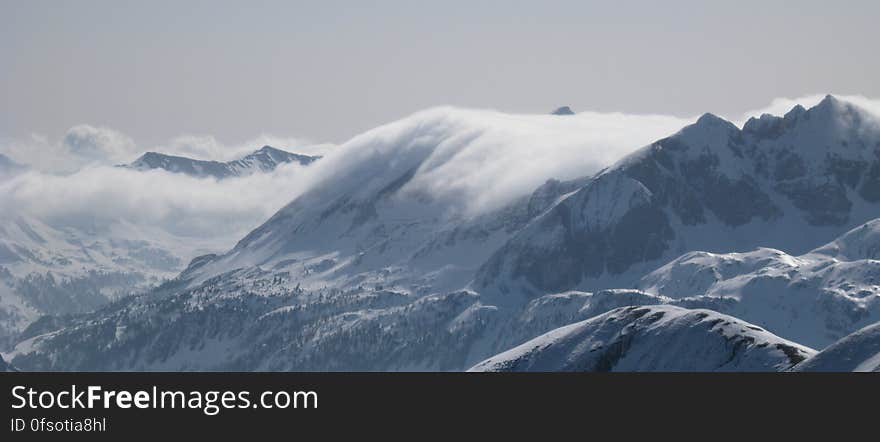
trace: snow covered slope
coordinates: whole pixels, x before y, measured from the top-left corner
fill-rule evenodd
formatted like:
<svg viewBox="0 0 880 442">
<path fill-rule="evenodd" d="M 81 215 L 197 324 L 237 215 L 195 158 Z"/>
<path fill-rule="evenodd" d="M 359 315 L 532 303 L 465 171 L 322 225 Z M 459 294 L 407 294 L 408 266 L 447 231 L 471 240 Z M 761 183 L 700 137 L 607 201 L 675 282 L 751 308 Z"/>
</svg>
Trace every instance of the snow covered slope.
<svg viewBox="0 0 880 442">
<path fill-rule="evenodd" d="M 880 372 L 880 322 L 864 328 L 841 339 L 793 368 L 794 371 L 810 372 L 823 371 L 848 372 L 852 371 L 861 372 Z"/>
<path fill-rule="evenodd" d="M 783 117 L 766 116 L 748 121 L 742 129 L 709 113 L 673 136 L 659 140 L 608 169 L 536 219 L 498 250 L 479 272 L 474 290 L 540 294 L 577 288 L 586 290 L 633 286 L 638 277 L 677 255 L 693 250 L 729 252 L 768 246 L 801 254 L 876 216 L 880 205 L 880 121 L 876 116 L 830 96 L 808 111 L 798 105 Z"/>
<path fill-rule="evenodd" d="M 634 291 L 609 291 L 592 294 L 575 292 L 549 295 L 534 300 L 520 311 L 486 304 L 477 293 L 464 291 L 418 296 L 392 290 L 376 289 L 307 291 L 290 287 L 284 278 L 270 271 L 240 270 L 179 293 L 172 281 L 150 295 L 130 298 L 65 324 L 34 324 L 7 357 L 19 368 L 30 370 L 319 370 L 464 370 L 483 359 L 564 324 L 583 320 L 619 306 L 662 303 L 664 298 Z"/>
<path fill-rule="evenodd" d="M 86 230 L 70 227 L 53 227 L 33 217 L 3 213 L 0 217 L 0 348 L 5 348 L 16 335 L 42 315 L 59 315 L 88 312 L 119 298 L 148 289 L 176 276 L 190 257 L 205 253 L 213 244 L 194 239 L 182 240 L 158 229 L 146 229 L 123 222 L 116 223 L 108 230 Z"/>
<path fill-rule="evenodd" d="M 714 309 L 763 326 L 777 335 L 817 348 L 822 348 L 866 325 L 880 321 L 880 218 L 857 227 L 831 242 L 801 256 L 792 256 L 780 250 L 763 248 L 743 253 L 727 253 L 689 252 L 641 278 L 636 287 L 651 293 L 660 294 L 676 299 L 680 303 Z"/>
<path fill-rule="evenodd" d="M 780 338 L 758 327 L 732 317 L 707 310 L 691 310 L 669 306 L 633 306 L 620 308 L 587 320 L 553 330 L 512 349 L 492 357 L 472 367 L 469 371 L 778 371 L 785 370 L 813 355 L 814 350 Z"/>
<path fill-rule="evenodd" d="M 239 159 L 227 162 L 199 160 L 153 152 L 147 152 L 129 165 L 125 166 L 136 170 L 146 170 L 161 169 L 175 173 L 181 173 L 195 177 L 212 177 L 217 179 L 244 176 L 259 172 L 269 172 L 275 169 L 278 165 L 286 163 L 296 163 L 307 166 L 321 157 L 309 156 L 287 152 L 267 145 Z"/>
</svg>

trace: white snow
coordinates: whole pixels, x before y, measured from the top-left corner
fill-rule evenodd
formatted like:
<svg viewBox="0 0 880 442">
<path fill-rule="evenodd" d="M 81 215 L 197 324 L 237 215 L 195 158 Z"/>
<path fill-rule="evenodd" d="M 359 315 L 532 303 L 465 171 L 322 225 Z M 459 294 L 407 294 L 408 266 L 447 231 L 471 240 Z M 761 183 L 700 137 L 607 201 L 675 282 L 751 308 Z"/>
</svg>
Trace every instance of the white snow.
<svg viewBox="0 0 880 442">
<path fill-rule="evenodd" d="M 797 365 L 793 370 L 798 371 L 835 371 L 880 372 L 880 323 L 859 330 L 845 337 L 824 349 L 809 359 Z"/>
<path fill-rule="evenodd" d="M 813 354 L 813 350 L 778 337 L 758 327 L 735 318 L 707 310 L 691 310 L 668 306 L 641 306 L 620 308 L 584 321 L 558 328 L 475 365 L 468 371 L 775 371 L 787 369 L 796 363 Z"/>
<path fill-rule="evenodd" d="M 880 246 L 880 218 L 856 228 L 837 239 L 801 256 L 793 256 L 776 249 L 760 249 L 746 253 L 727 253 L 689 252 L 641 278 L 637 287 L 650 293 L 666 295 L 688 305 L 704 305 L 764 326 L 780 336 L 818 348 L 824 347 L 856 329 L 880 320 L 880 260 L 874 259 Z M 717 302 L 724 299 L 737 301 L 733 304 Z"/>
</svg>

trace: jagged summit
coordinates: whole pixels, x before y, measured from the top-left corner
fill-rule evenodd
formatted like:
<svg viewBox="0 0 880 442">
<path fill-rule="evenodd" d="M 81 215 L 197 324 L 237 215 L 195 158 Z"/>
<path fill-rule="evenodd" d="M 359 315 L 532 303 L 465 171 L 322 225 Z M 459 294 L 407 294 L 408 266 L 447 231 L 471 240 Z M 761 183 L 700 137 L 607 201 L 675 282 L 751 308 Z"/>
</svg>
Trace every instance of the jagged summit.
<svg viewBox="0 0 880 442">
<path fill-rule="evenodd" d="M 831 94 L 826 94 L 826 96 L 815 106 L 816 108 L 837 107 L 851 105 L 846 102 L 839 99 Z"/>
<path fill-rule="evenodd" d="M 677 136 L 681 140 L 686 143 L 693 145 L 717 144 L 719 140 L 735 137 L 741 130 L 733 123 L 723 118 L 711 113 L 704 113 L 696 122 L 681 129 Z"/>
</svg>

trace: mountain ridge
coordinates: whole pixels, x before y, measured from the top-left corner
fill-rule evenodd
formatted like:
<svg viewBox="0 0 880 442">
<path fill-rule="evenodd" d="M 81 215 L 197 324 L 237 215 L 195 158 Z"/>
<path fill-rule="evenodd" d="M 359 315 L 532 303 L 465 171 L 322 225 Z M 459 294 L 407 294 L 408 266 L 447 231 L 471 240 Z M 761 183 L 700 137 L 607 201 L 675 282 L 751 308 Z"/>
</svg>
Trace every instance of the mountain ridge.
<svg viewBox="0 0 880 442">
<path fill-rule="evenodd" d="M 175 173 L 180 173 L 199 178 L 210 177 L 221 179 L 243 176 L 259 172 L 269 172 L 275 169 L 279 164 L 294 163 L 306 166 L 318 160 L 321 156 L 309 156 L 289 152 L 266 145 L 255 151 L 239 159 L 223 162 L 211 160 L 200 160 L 155 152 L 147 152 L 131 163 L 123 166 L 132 169 L 142 171 L 160 169 Z"/>
</svg>

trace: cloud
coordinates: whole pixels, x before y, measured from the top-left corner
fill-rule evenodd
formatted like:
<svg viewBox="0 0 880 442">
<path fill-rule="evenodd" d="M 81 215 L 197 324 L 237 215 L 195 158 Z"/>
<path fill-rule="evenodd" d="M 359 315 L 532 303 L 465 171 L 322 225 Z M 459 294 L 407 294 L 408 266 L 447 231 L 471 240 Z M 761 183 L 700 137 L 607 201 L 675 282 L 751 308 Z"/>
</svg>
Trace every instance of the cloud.
<svg viewBox="0 0 880 442">
<path fill-rule="evenodd" d="M 200 179 L 159 170 L 141 172 L 123 168 L 103 166 L 90 166 L 71 174 L 52 174 L 36 171 L 27 172 L 0 183 L 0 212 L 32 216 L 58 227 L 70 227 L 88 231 L 110 231 L 119 223 L 157 228 L 171 235 L 207 239 L 223 238 L 225 248 L 263 221 L 300 192 L 307 175 L 305 167 L 294 164 L 286 164 L 277 168 L 274 172 L 218 181 L 211 178 Z"/>
<path fill-rule="evenodd" d="M 124 161 L 137 153 L 137 147 L 131 138 L 115 130 L 103 127 L 97 127 L 83 124 L 75 126 L 69 129 L 63 138 L 61 143 L 71 154 L 87 160 L 98 161 L 109 161 L 113 162 Z"/>
<path fill-rule="evenodd" d="M 79 125 L 69 129 L 57 143 L 39 133 L 26 138 L 0 142 L 0 152 L 15 161 L 32 166 L 26 173 L 4 176 L 0 183 L 0 215 L 33 217 L 56 227 L 71 228 L 99 236 L 108 235 L 116 238 L 160 240 L 165 246 L 175 247 L 186 242 L 217 251 L 225 250 L 299 194 L 307 180 L 309 169 L 295 164 L 280 165 L 274 172 L 224 180 L 201 179 L 159 170 L 143 172 L 120 168 L 114 165 L 129 162 L 148 150 L 199 158 L 224 161 L 240 157 L 266 144 L 304 154 L 323 154 L 333 148 L 328 144 L 314 145 L 305 140 L 262 135 L 238 144 L 224 144 L 210 136 L 182 136 L 148 149 L 139 147 L 130 137 L 116 130 L 88 125 Z"/>
<path fill-rule="evenodd" d="M 3 140 L 0 144 L 0 154 L 4 154 L 16 162 L 43 170 L 62 171 L 72 171 L 80 167 L 81 161 L 69 153 L 60 143 L 56 144 L 50 143 L 47 137 L 42 134 L 33 133 L 28 137 L 21 139 Z"/>
<path fill-rule="evenodd" d="M 138 152 L 136 144 L 130 137 L 116 130 L 83 124 L 70 128 L 61 139 L 52 143 L 47 136 L 35 133 L 24 139 L 7 140 L 0 143 L 0 152 L 19 162 L 40 170 L 69 173 L 80 169 L 88 164 L 115 164 L 133 159 Z"/>
<path fill-rule="evenodd" d="M 383 173 L 401 163 L 419 164 L 418 169 L 403 191 L 430 196 L 432 200 L 444 203 L 448 209 L 471 215 L 476 215 L 505 205 L 518 197 L 526 195 L 550 178 L 569 179 L 593 174 L 625 155 L 657 139 L 673 133 L 695 119 L 655 115 L 631 115 L 616 113 L 583 112 L 572 116 L 510 114 L 487 110 L 477 110 L 442 107 L 427 110 L 360 135 L 337 147 L 315 166 L 328 180 L 325 186 L 338 186 L 340 180 Z M 351 183 L 350 188 L 359 188 L 359 183 Z"/>
</svg>

